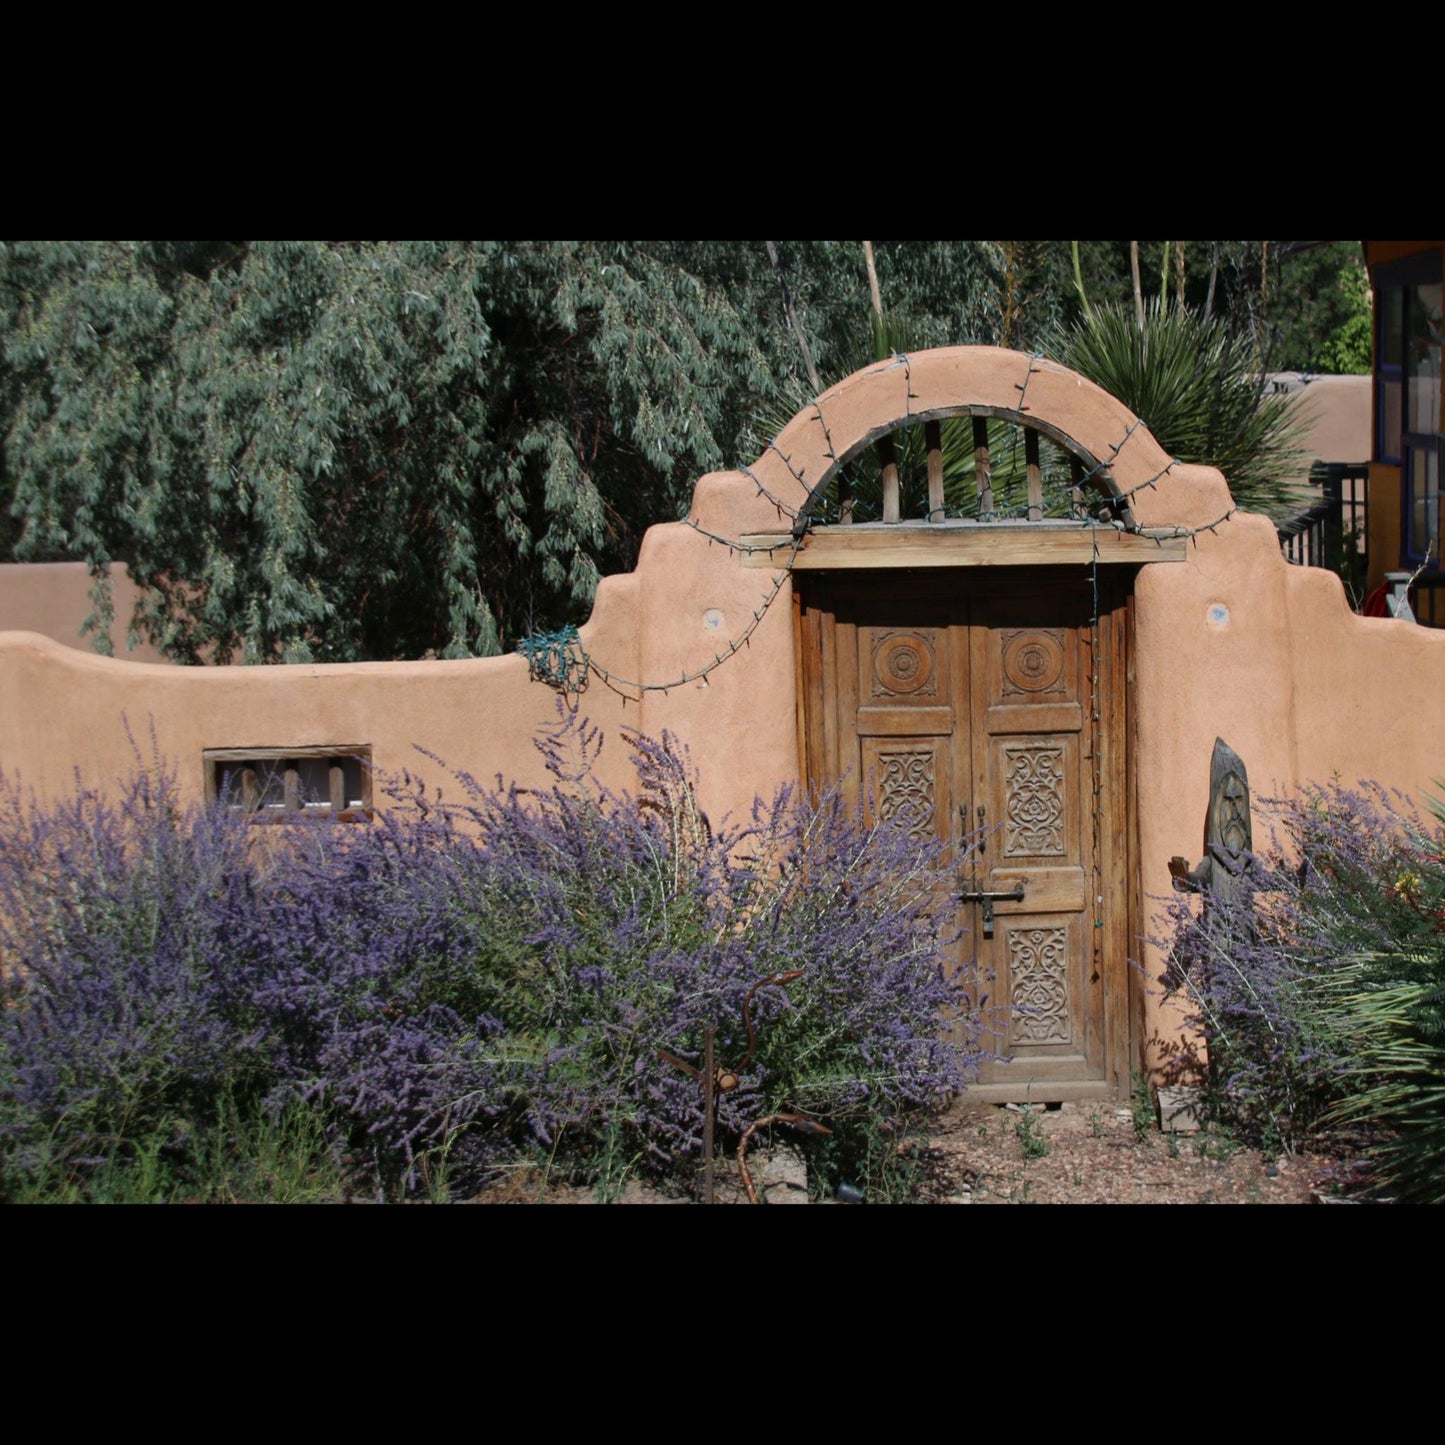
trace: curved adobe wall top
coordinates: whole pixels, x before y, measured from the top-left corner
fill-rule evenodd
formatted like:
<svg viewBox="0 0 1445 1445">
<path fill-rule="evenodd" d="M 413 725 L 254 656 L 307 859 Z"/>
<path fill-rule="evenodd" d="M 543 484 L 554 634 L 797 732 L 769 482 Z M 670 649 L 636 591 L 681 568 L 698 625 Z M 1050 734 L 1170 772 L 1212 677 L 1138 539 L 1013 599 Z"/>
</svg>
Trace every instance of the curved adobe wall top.
<svg viewBox="0 0 1445 1445">
<path fill-rule="evenodd" d="M 1106 467 L 1119 493 L 1129 495 L 1140 525 L 1198 525 L 1215 519 L 1232 506 L 1223 478 L 1211 469 L 1190 468 L 1189 485 L 1178 487 L 1179 469 L 1140 420 L 1121 403 L 1081 375 L 1048 360 L 994 347 L 955 347 L 901 355 L 862 369 L 822 394 L 785 427 L 749 473 L 775 500 L 797 511 L 840 463 L 876 438 L 907 423 L 977 409 L 1014 413 Z"/>
</svg>

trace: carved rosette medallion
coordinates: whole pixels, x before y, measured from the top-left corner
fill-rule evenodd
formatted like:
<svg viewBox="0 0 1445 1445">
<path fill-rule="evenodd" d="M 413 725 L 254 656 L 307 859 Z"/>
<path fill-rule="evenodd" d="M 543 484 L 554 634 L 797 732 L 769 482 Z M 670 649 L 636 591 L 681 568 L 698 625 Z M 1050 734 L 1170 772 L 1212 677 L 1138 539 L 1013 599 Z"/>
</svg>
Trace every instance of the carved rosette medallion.
<svg viewBox="0 0 1445 1445">
<path fill-rule="evenodd" d="M 897 820 L 906 824 L 908 836 L 924 839 L 934 834 L 935 796 L 934 755 L 932 751 L 880 751 L 877 756 L 876 787 L 878 816 L 887 821 Z"/>
<path fill-rule="evenodd" d="M 1044 744 L 1020 744 L 1005 747 L 1004 807 L 1005 811 L 1005 853 L 1009 856 L 1064 856 L 1066 852 L 1064 832 L 1064 764 L 1062 747 Z"/>
<path fill-rule="evenodd" d="M 872 696 L 935 696 L 937 691 L 934 632 L 930 631 L 884 632 L 875 633 L 872 654 L 873 667 Z"/>
<path fill-rule="evenodd" d="M 1068 1043 L 1071 1038 L 1071 1021 L 1068 1006 L 1066 930 L 1062 928 L 1009 929 L 1008 942 L 1011 977 L 1011 1038 L 1014 1043 L 1048 1044 Z"/>
<path fill-rule="evenodd" d="M 1061 694 L 1065 692 L 1065 634 L 1062 630 L 1005 630 L 1001 636 L 1003 681 L 1002 690 L 1004 696 Z"/>
</svg>

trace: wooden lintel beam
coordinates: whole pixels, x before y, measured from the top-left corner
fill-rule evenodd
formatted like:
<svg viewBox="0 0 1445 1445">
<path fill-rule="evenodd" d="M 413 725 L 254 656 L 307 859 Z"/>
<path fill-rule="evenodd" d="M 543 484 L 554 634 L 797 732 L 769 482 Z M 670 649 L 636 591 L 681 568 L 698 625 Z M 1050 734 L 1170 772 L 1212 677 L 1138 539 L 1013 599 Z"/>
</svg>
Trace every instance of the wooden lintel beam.
<svg viewBox="0 0 1445 1445">
<path fill-rule="evenodd" d="M 1134 564 L 1183 561 L 1187 553 L 1186 537 L 1154 537 L 1107 528 L 994 523 L 959 527 L 945 524 L 880 526 L 875 524 L 817 531 L 807 535 L 793 564 L 793 570 L 1089 564 Z M 790 535 L 759 534 L 742 538 L 746 567 L 775 570 L 786 566 L 793 546 Z"/>
</svg>

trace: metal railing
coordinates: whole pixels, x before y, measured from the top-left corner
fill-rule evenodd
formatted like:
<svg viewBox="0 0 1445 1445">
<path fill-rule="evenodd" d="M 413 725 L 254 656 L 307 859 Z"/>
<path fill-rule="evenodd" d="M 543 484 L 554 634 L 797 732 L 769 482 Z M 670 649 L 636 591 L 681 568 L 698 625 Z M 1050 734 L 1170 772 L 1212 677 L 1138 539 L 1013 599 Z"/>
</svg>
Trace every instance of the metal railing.
<svg viewBox="0 0 1445 1445">
<path fill-rule="evenodd" d="M 1368 498 L 1368 465 L 1318 462 L 1311 468 L 1310 481 L 1323 489 L 1322 501 L 1276 526 L 1283 555 L 1292 564 L 1327 568 L 1340 574 L 1357 608 L 1369 566 L 1367 526 Z"/>
<path fill-rule="evenodd" d="M 1417 576 L 1410 590 L 1410 601 L 1417 620 L 1421 625 L 1437 628 L 1445 628 L 1445 571 L 1422 572 Z"/>
</svg>

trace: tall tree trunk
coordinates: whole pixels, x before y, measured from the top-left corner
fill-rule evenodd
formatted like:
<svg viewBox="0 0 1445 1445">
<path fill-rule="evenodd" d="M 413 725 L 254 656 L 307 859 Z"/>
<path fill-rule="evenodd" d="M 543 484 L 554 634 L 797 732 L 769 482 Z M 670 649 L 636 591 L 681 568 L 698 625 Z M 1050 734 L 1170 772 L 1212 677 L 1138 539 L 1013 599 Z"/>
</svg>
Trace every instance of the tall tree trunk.
<svg viewBox="0 0 1445 1445">
<path fill-rule="evenodd" d="M 869 283 L 872 311 L 875 360 L 886 360 L 889 354 L 889 347 L 881 300 L 881 292 L 877 276 L 873 250 L 871 241 L 864 240 L 862 244 L 867 275 Z"/>
<path fill-rule="evenodd" d="M 1211 319 L 1220 260 L 1220 241 L 1214 241 L 1212 245 L 1209 281 L 1204 310 L 1204 316 L 1206 320 Z"/>
<path fill-rule="evenodd" d="M 1015 241 L 1004 242 L 1005 254 L 1005 286 L 1000 345 L 1010 349 L 1015 343 L 1015 335 L 1019 326 L 1018 319 L 1022 304 L 1019 294 L 1019 243 Z"/>
<path fill-rule="evenodd" d="M 1145 325 L 1145 315 L 1140 272 L 1138 241 L 1130 241 L 1131 272 L 1138 325 L 1142 335 Z"/>
<path fill-rule="evenodd" d="M 1185 302 L 1185 241 L 1175 241 L 1176 298 L 1178 306 L 1182 308 Z"/>
<path fill-rule="evenodd" d="M 1082 277 L 1079 243 L 1075 240 L 1070 242 L 1071 248 L 1074 281 L 1080 300 L 1086 321 L 1092 321 L 1092 312 L 1085 289 Z"/>
<path fill-rule="evenodd" d="M 806 373 L 815 396 L 821 394 L 822 388 L 806 337 L 793 309 L 790 293 L 783 275 L 774 241 L 765 241 L 770 260 L 781 289 L 785 317 L 799 344 L 802 352 Z"/>
<path fill-rule="evenodd" d="M 1257 368 L 1263 341 L 1268 288 L 1268 265 L 1269 243 L 1266 239 L 1262 244 L 1261 269 L 1261 277 L 1258 314 L 1255 321 L 1254 332 L 1254 355 Z"/>
<path fill-rule="evenodd" d="M 876 448 L 882 472 L 882 519 L 886 522 L 897 522 L 900 518 L 900 491 L 896 449 L 892 436 L 885 436 L 878 441 Z M 875 356 L 878 361 L 887 360 L 890 350 L 871 240 L 862 243 L 871 296 Z M 851 522 L 851 508 L 843 520 Z M 840 489 L 840 508 L 842 494 Z"/>
</svg>

